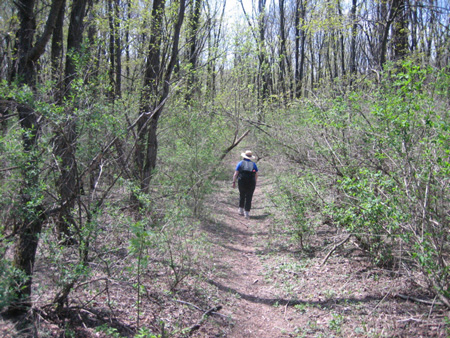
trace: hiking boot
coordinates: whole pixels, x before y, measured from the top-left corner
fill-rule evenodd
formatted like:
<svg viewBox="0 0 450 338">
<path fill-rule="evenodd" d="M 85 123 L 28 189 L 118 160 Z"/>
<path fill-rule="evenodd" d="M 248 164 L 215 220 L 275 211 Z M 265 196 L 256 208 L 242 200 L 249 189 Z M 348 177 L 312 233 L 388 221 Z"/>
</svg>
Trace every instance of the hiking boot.
<svg viewBox="0 0 450 338">
<path fill-rule="evenodd" d="M 250 218 L 249 211 L 245 211 L 245 213 L 244 214 L 246 219 L 249 219 Z"/>
<path fill-rule="evenodd" d="M 239 208 L 239 215 L 242 215 L 243 217 L 244 213 L 244 209 L 243 208 Z"/>
</svg>

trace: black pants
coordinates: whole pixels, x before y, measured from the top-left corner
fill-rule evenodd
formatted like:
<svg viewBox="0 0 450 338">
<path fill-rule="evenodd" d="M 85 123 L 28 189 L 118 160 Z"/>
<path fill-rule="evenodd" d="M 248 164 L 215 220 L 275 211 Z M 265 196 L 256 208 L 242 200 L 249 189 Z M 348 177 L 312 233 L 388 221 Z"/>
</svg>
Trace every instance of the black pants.
<svg viewBox="0 0 450 338">
<path fill-rule="evenodd" d="M 239 202 L 239 208 L 244 208 L 245 211 L 250 211 L 251 207 L 252 199 L 256 184 L 255 182 L 247 183 L 245 184 L 239 180 L 238 181 L 238 186 L 240 195 Z"/>
</svg>

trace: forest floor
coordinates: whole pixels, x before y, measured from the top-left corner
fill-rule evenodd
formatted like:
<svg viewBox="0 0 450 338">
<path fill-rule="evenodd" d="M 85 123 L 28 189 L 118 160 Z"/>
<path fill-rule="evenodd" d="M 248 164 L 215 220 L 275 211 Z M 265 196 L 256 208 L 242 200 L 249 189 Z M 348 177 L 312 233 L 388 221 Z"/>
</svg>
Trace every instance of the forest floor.
<svg viewBox="0 0 450 338">
<path fill-rule="evenodd" d="M 398 268 L 394 271 L 373 266 L 365 253 L 350 239 L 346 241 L 347 235 L 326 224 L 320 225 L 305 241 L 303 249 L 292 237 L 292 226 L 285 226 L 277 220 L 279 211 L 269 198 L 273 188 L 268 165 L 258 163 L 261 173 L 254 197 L 251 218 L 247 220 L 237 212 L 238 190 L 231 187 L 232 163 L 228 179 L 219 180 L 217 190 L 206 203 L 199 230 L 208 244 L 208 252 L 201 264 L 190 267 L 191 271 L 174 291 L 168 291 L 169 270 L 166 264 L 150 264 L 152 268 L 142 272 L 140 283 L 145 291 L 141 299 L 140 318 L 136 319 L 136 277 L 128 273 L 130 265 L 129 241 L 108 231 L 103 241 L 110 242 L 115 249 L 106 268 L 101 268 L 100 260 L 88 281 L 73 290 L 66 317 L 56 317 L 48 305 L 54 292 L 50 284 L 52 271 L 48 261 L 39 258 L 36 264 L 36 285 L 46 281 L 47 292 L 35 299 L 36 319 L 31 334 L 20 333 L 12 321 L 0 317 L 0 337 L 136 337 L 136 326 L 149 328 L 156 335 L 140 333 L 139 338 L 176 337 L 282 338 L 288 337 L 450 337 L 449 313 L 433 296 L 423 290 L 420 277 L 412 276 Z M 95 329 L 103 323 L 103 330 Z"/>
<path fill-rule="evenodd" d="M 238 192 L 224 185 L 212 206 L 218 221 L 210 225 L 214 229 L 209 233 L 214 246 L 216 265 L 221 267 L 222 274 L 211 281 L 219 288 L 224 306 L 222 313 L 232 318 L 234 324 L 227 337 L 241 338 L 308 337 L 449 337 L 450 333 L 447 323 L 448 312 L 444 308 L 433 303 L 433 298 L 422 290 L 418 283 L 411 283 L 411 276 L 403 276 L 397 272 L 381 269 L 371 265 L 368 258 L 351 240 L 337 247 L 347 236 L 326 225 L 322 225 L 307 241 L 307 249 L 301 250 L 288 234 L 283 233 L 282 227 L 275 225 L 273 214 L 277 212 L 267 199 L 273 185 L 262 173 L 255 193 L 251 218 L 247 220 L 238 214 L 236 206 Z"/>
</svg>

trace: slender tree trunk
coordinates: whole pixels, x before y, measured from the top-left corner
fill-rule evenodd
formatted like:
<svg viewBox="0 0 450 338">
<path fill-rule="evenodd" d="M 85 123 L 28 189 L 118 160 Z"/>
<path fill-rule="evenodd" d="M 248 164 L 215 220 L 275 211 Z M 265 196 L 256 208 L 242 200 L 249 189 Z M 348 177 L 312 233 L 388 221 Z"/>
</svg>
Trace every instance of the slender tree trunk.
<svg viewBox="0 0 450 338">
<path fill-rule="evenodd" d="M 193 0 L 193 4 L 189 22 L 189 30 L 188 45 L 189 49 L 188 62 L 188 73 L 187 88 L 187 92 L 185 96 L 185 100 L 188 105 L 191 101 L 193 96 L 198 90 L 196 71 L 198 61 L 198 57 L 199 49 L 197 37 L 200 24 L 200 20 L 202 1 L 200 0 Z"/>
<path fill-rule="evenodd" d="M 57 103 L 62 103 L 62 99 L 64 94 L 64 82 L 61 70 L 63 67 L 62 58 L 63 60 L 63 30 L 64 26 L 65 6 L 65 0 L 64 0 L 61 6 L 53 33 L 52 37 L 51 52 L 52 74 L 52 80 L 55 82 L 56 86 L 55 98 Z"/>
<path fill-rule="evenodd" d="M 285 17 L 285 0 L 279 0 L 280 24 L 280 54 L 281 52 L 280 59 L 280 81 L 281 85 L 282 95 L 285 100 L 288 98 L 287 88 L 290 88 L 289 81 L 290 77 L 286 74 L 290 68 L 289 63 L 289 57 L 287 52 L 286 43 Z"/>
<path fill-rule="evenodd" d="M 60 175 L 58 179 L 57 185 L 60 197 L 60 209 L 57 220 L 57 230 L 61 240 L 68 244 L 74 243 L 73 232 L 73 228 L 76 228 L 76 223 L 72 214 L 76 200 L 79 196 L 81 187 L 78 175 L 76 155 L 77 131 L 77 124 L 73 106 L 70 103 L 66 105 L 66 118 L 60 126 L 55 139 L 54 154 L 59 160 Z M 72 81 L 77 77 L 76 61 L 81 51 L 82 38 L 84 29 L 83 24 L 83 20 L 86 13 L 86 8 L 87 0 L 75 0 L 72 5 L 69 27 L 67 45 L 68 52 L 66 57 L 65 80 L 65 93 L 66 97 L 70 97 L 73 92 L 72 87 Z"/>
<path fill-rule="evenodd" d="M 357 74 L 356 73 L 356 46 L 357 28 L 358 26 L 356 18 L 357 2 L 357 0 L 352 0 L 351 15 L 352 27 L 351 36 L 350 57 L 350 73 L 353 75 Z"/>
<path fill-rule="evenodd" d="M 207 37 L 208 45 L 208 51 L 207 74 L 207 96 L 210 100 L 214 100 L 215 96 L 215 68 L 216 63 L 215 60 L 216 54 L 214 50 L 213 46 L 215 46 L 215 42 L 213 39 L 213 30 L 212 19 L 210 16 L 207 21 L 208 33 Z"/>
<path fill-rule="evenodd" d="M 396 60 L 402 59 L 407 55 L 408 51 L 408 24 L 407 19 L 408 17 L 406 13 L 407 11 L 407 7 L 406 0 L 393 0 L 392 5 L 394 9 L 396 14 L 394 19 L 393 40 L 394 56 Z"/>
<path fill-rule="evenodd" d="M 156 163 L 158 147 L 157 134 L 158 122 L 166 100 L 169 94 L 171 76 L 175 67 L 177 60 L 180 35 L 185 12 L 185 0 L 180 0 L 178 16 L 173 32 L 172 39 L 172 48 L 170 58 L 168 64 L 161 65 L 161 57 L 162 21 L 164 13 L 165 0 L 157 0 L 153 1 L 151 30 L 152 34 L 150 38 L 149 51 L 144 78 L 144 89 L 142 93 L 141 100 L 140 117 L 137 124 L 138 138 L 134 154 L 135 170 L 135 175 L 140 183 L 140 191 L 144 193 L 149 193 L 149 186 Z"/>
<path fill-rule="evenodd" d="M 258 0 L 258 27 L 259 35 L 258 39 L 259 67 L 260 89 L 259 92 L 259 111 L 262 112 L 262 108 L 264 103 L 268 97 L 269 93 L 270 80 L 269 67 L 266 54 L 265 40 L 266 36 L 266 12 L 266 0 Z"/>
<path fill-rule="evenodd" d="M 26 312 L 31 305 L 31 294 L 32 278 L 35 260 L 36 251 L 40 234 L 44 220 L 43 206 L 35 203 L 40 199 L 38 159 L 37 155 L 39 122 L 36 114 L 30 107 L 20 104 L 17 108 L 22 127 L 25 131 L 23 135 L 23 147 L 27 160 L 22 169 L 23 183 L 20 193 L 21 198 L 20 211 L 22 218 L 19 227 L 18 236 L 15 248 L 14 261 L 14 266 L 25 275 L 25 279 L 19 278 L 16 282 L 17 290 L 16 294 L 17 298 L 11 305 L 9 311 L 12 313 L 19 313 Z"/>
<path fill-rule="evenodd" d="M 312 37 L 311 36 L 309 40 L 310 52 L 310 79 L 309 77 L 311 90 L 312 91 L 314 90 L 315 74 L 314 69 L 315 71 L 315 53 L 314 42 Z"/>
<path fill-rule="evenodd" d="M 121 56 L 122 50 L 120 36 L 120 0 L 108 0 L 108 11 L 109 33 L 109 59 L 110 63 L 109 66 L 109 78 L 111 90 L 111 97 L 113 101 L 117 98 L 121 97 L 121 75 L 122 69 Z"/>
<path fill-rule="evenodd" d="M 86 81 L 90 82 L 91 78 L 96 78 L 99 73 L 99 69 L 100 59 L 99 54 L 100 54 L 98 45 L 97 28 L 94 18 L 94 14 L 92 10 L 94 6 L 99 0 L 88 0 L 88 8 L 87 12 L 88 18 L 87 36 L 89 47 L 87 51 L 89 54 L 89 58 L 93 64 L 89 72 L 86 77 Z"/>
<path fill-rule="evenodd" d="M 303 0 L 296 0 L 295 23 L 295 89 L 295 95 L 298 99 L 302 94 L 302 88 L 304 73 L 305 47 L 306 38 L 306 34 L 304 30 L 301 26 L 303 26 L 306 15 L 306 11 L 305 6 L 307 5 L 303 3 Z"/>
<path fill-rule="evenodd" d="M 120 35 L 121 28 L 119 19 L 116 19 L 114 22 L 114 40 L 115 52 L 114 56 L 116 60 L 115 65 L 116 63 L 115 72 L 115 91 L 114 89 L 115 98 L 121 98 L 122 78 L 122 62 L 121 58 L 122 50 Z M 120 0 L 115 0 L 114 5 L 114 9 L 116 18 L 120 17 L 121 13 L 120 12 Z"/>
<path fill-rule="evenodd" d="M 144 77 L 144 87 L 141 95 L 141 100 L 140 117 L 137 124 L 137 132 L 138 138 L 135 150 L 135 157 L 136 174 L 142 192 L 147 193 L 152 174 L 156 164 L 157 146 L 158 148 L 156 133 L 160 111 L 153 112 L 154 107 L 156 107 L 156 98 L 158 94 L 158 87 L 161 80 L 161 66 L 160 64 L 162 19 L 165 0 L 154 0 L 152 10 L 151 35 L 149 43 L 149 50 Z"/>
<path fill-rule="evenodd" d="M 125 56 L 126 64 L 125 69 L 126 79 L 129 79 L 130 77 L 130 32 L 129 27 L 130 26 L 126 25 L 125 36 Z M 131 0 L 127 0 L 127 13 L 126 18 L 129 23 L 131 19 Z"/>
<path fill-rule="evenodd" d="M 426 54 L 429 59 L 430 59 L 433 47 L 432 43 L 435 20 L 435 11 L 433 8 L 430 12 L 430 17 L 429 24 L 430 28 L 427 27 L 427 28 L 424 33 L 425 33 L 425 37 L 426 41 L 425 40 L 426 50 Z M 430 9 L 434 7 L 434 0 L 429 0 Z"/>
<path fill-rule="evenodd" d="M 116 86 L 115 81 L 115 60 L 116 62 L 115 54 L 116 56 L 115 49 L 116 49 L 115 42 L 116 31 L 115 30 L 116 26 L 114 22 L 116 18 L 115 16 L 113 2 L 116 0 L 108 0 L 107 6 L 108 10 L 109 35 L 109 54 L 108 52 L 109 60 L 109 83 L 111 88 L 110 93 L 111 99 L 114 100 L 115 98 L 115 90 Z"/>
<path fill-rule="evenodd" d="M 417 46 L 417 34 L 418 22 L 417 5 L 415 0 L 410 0 L 414 2 L 410 9 L 411 30 L 411 51 L 413 52 L 416 50 Z"/>
<path fill-rule="evenodd" d="M 340 31 L 339 34 L 339 48 L 340 52 L 341 72 L 344 77 L 346 75 L 345 58 L 345 50 L 344 35 L 342 31 Z M 338 8 L 338 12 L 341 18 L 343 15 L 340 1 L 339 0 L 337 4 Z M 355 1 L 357 0 L 353 0 Z"/>
<path fill-rule="evenodd" d="M 23 130 L 23 151 L 27 158 L 22 169 L 22 185 L 20 191 L 21 200 L 20 205 L 21 217 L 18 227 L 18 234 L 15 248 L 14 261 L 14 266 L 24 274 L 25 278 L 18 276 L 15 282 L 16 298 L 10 305 L 8 311 L 12 313 L 22 313 L 27 311 L 31 305 L 31 294 L 32 278 L 37 246 L 44 219 L 43 208 L 40 201 L 42 196 L 40 192 L 39 161 L 37 153 L 40 125 L 38 116 L 32 108 L 19 103 L 16 108 L 18 112 L 21 126 Z M 20 84 L 33 89 L 35 87 L 36 71 L 35 65 L 43 53 L 55 26 L 63 0 L 53 0 L 43 34 L 34 42 L 36 32 L 35 13 L 35 0 L 23 0 L 16 3 L 20 25 L 16 38 L 16 48 L 15 53 L 17 64 L 12 76 Z"/>
<path fill-rule="evenodd" d="M 209 2 L 204 2 L 208 9 L 208 54 L 207 75 L 208 73 L 207 82 L 207 90 L 209 94 L 209 98 L 214 101 L 216 94 L 216 68 L 217 60 L 219 56 L 219 47 L 222 37 L 222 28 L 225 14 L 226 6 L 226 2 L 224 1 L 222 6 L 222 10 L 219 19 L 215 18 L 215 13 L 211 13 L 210 5 Z"/>
<path fill-rule="evenodd" d="M 386 60 L 387 44 L 389 36 L 390 25 L 391 23 L 389 19 L 389 14 L 387 4 L 387 0 L 382 0 L 377 6 L 378 10 L 377 11 L 377 17 L 378 15 L 377 22 L 378 22 L 376 40 L 378 41 L 373 45 L 378 46 L 376 56 L 377 60 L 377 64 L 382 68 Z"/>
</svg>

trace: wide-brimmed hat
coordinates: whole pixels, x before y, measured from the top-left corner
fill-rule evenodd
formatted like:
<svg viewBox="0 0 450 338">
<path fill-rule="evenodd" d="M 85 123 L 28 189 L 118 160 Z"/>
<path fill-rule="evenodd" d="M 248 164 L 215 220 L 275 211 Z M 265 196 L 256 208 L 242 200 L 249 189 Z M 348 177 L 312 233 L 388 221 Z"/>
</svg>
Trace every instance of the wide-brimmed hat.
<svg viewBox="0 0 450 338">
<path fill-rule="evenodd" d="M 256 158 L 252 153 L 252 151 L 248 150 L 241 154 L 241 155 L 243 158 L 251 160 Z"/>
</svg>

